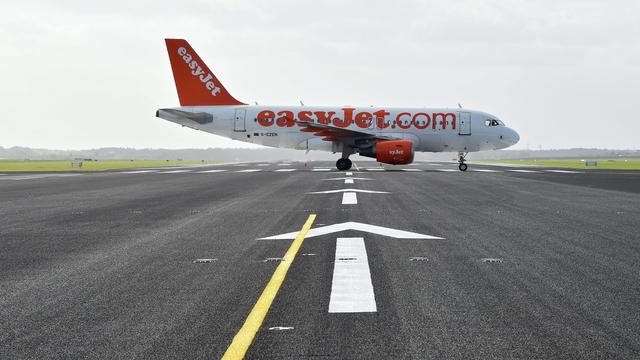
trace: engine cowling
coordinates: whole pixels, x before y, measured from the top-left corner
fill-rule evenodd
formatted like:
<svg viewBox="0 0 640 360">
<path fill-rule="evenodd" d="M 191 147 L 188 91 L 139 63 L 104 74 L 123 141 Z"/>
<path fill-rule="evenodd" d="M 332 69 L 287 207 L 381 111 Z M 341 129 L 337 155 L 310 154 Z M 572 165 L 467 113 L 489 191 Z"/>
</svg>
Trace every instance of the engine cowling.
<svg viewBox="0 0 640 360">
<path fill-rule="evenodd" d="M 403 165 L 412 163 L 414 158 L 413 143 L 411 140 L 383 140 L 366 149 L 360 149 L 360 155 L 370 157 L 375 157 L 378 162 L 396 165 Z"/>
</svg>

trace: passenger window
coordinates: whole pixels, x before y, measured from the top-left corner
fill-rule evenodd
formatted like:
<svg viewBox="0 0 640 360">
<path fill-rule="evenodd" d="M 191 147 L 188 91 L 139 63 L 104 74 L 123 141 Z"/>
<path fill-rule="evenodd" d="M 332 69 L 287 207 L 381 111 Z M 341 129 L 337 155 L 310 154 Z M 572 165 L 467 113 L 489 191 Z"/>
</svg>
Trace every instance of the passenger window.
<svg viewBox="0 0 640 360">
<path fill-rule="evenodd" d="M 491 126 L 491 121 L 492 120 L 489 119 L 485 120 L 485 126 Z"/>
</svg>

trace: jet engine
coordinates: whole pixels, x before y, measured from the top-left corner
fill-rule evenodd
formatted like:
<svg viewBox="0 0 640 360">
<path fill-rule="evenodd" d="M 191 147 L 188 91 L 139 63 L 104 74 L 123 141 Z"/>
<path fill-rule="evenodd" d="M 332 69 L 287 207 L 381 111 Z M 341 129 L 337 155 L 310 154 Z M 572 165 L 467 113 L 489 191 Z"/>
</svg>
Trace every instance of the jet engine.
<svg viewBox="0 0 640 360">
<path fill-rule="evenodd" d="M 360 147 L 359 154 L 362 156 L 374 158 L 379 162 L 388 164 L 399 165 L 403 165 L 412 163 L 414 158 L 413 143 L 411 140 L 382 140 L 365 147 Z"/>
</svg>

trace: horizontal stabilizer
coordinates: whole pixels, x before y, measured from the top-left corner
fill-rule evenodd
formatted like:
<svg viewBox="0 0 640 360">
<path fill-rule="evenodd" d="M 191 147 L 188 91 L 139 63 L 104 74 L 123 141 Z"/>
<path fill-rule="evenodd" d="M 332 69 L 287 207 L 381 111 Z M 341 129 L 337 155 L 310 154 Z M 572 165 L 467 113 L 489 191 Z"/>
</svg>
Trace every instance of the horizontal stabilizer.
<svg viewBox="0 0 640 360">
<path fill-rule="evenodd" d="M 174 109 L 159 109 L 156 113 L 156 117 L 157 117 L 180 124 L 187 125 L 186 122 L 193 121 L 199 124 L 205 124 L 213 122 L 213 116 L 209 113 L 199 112 L 195 113 Z"/>
</svg>

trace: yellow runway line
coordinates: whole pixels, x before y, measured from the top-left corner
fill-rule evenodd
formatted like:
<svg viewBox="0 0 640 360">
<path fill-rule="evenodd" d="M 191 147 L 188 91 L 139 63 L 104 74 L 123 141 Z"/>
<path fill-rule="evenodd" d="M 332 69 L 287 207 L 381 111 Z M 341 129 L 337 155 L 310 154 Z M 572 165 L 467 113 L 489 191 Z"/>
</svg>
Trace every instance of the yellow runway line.
<svg viewBox="0 0 640 360">
<path fill-rule="evenodd" d="M 236 335 L 222 358 L 229 360 L 243 359 L 256 334 L 263 322 L 269 310 L 271 305 L 277 294 L 295 257 L 301 246 L 316 217 L 316 214 L 311 214 L 294 240 L 279 265 L 274 272 L 270 280 L 239 331 Z"/>
</svg>

